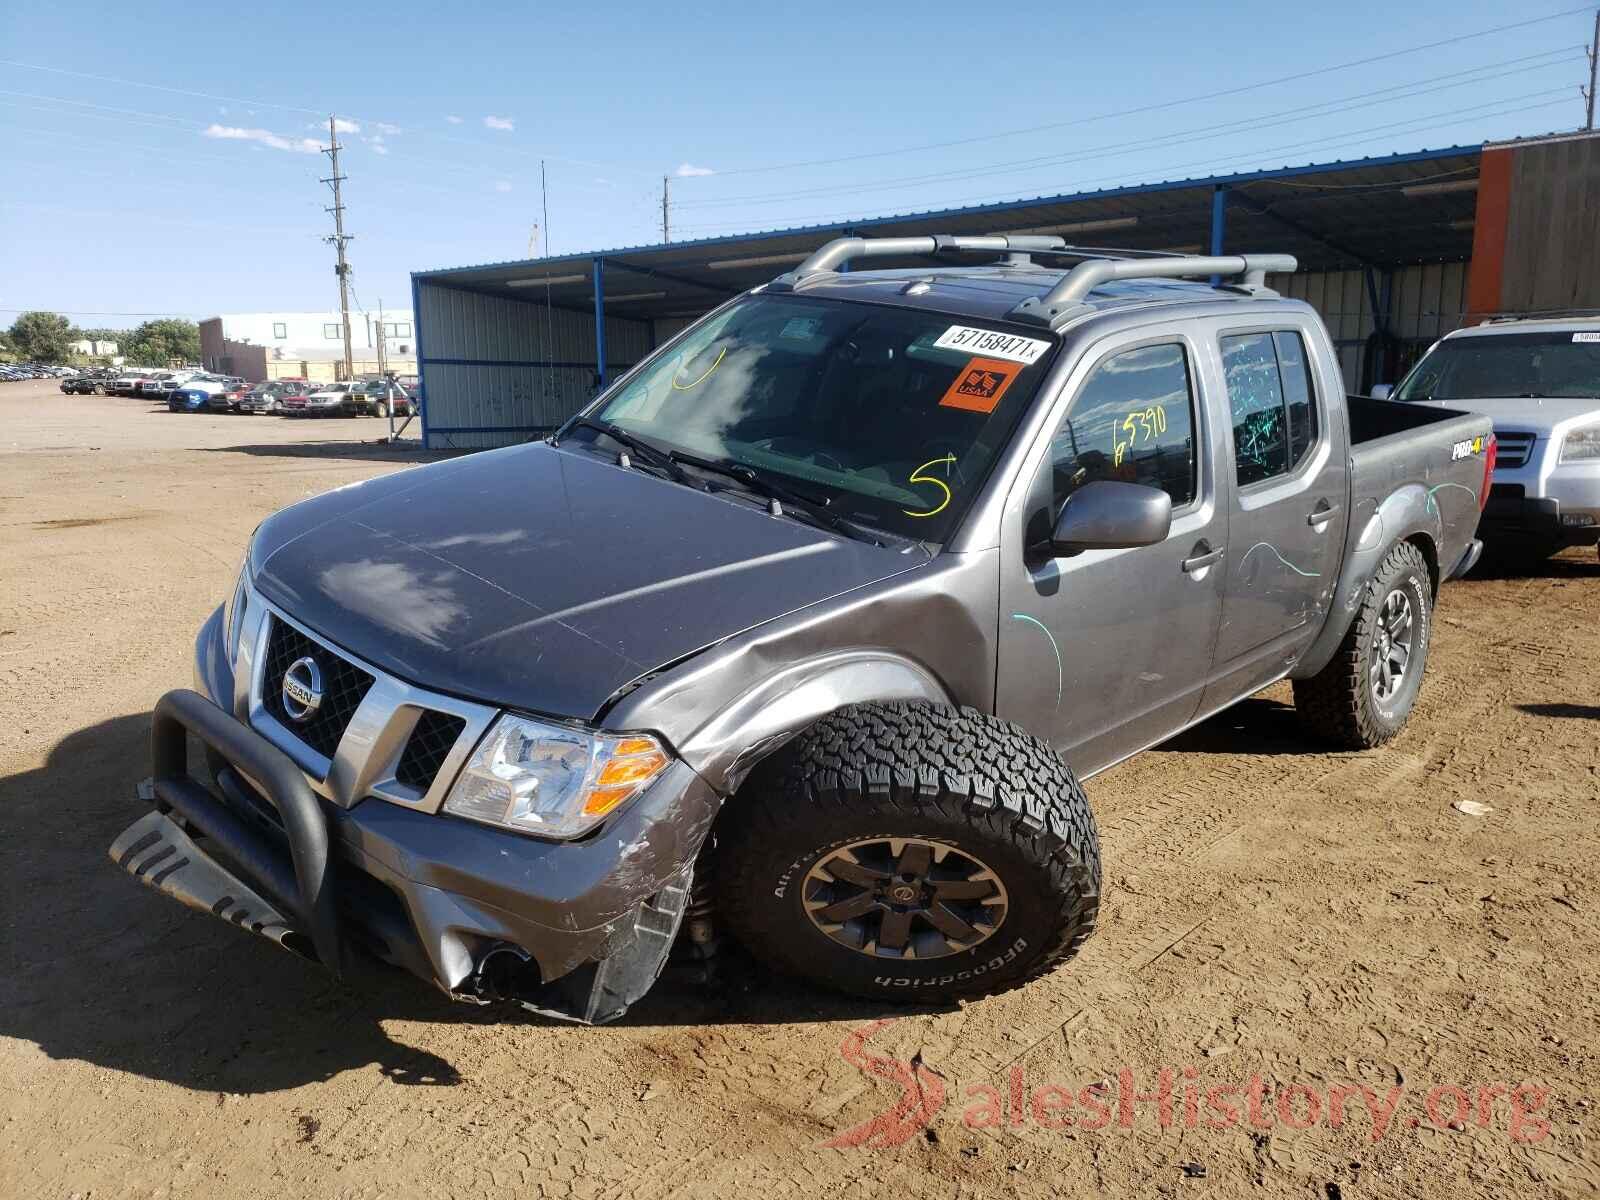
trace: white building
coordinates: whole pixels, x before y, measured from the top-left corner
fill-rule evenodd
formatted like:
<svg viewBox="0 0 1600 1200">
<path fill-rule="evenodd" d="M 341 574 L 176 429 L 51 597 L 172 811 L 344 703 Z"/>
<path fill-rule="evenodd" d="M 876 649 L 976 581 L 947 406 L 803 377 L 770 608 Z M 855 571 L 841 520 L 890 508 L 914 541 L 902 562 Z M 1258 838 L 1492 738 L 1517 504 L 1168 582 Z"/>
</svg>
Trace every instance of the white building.
<svg viewBox="0 0 1600 1200">
<path fill-rule="evenodd" d="M 118 341 L 110 340 L 80 339 L 69 344 L 69 348 L 74 354 L 92 357 L 110 357 L 118 355 L 119 351 Z"/>
<path fill-rule="evenodd" d="M 199 322 L 202 364 L 209 370 L 256 380 L 294 376 L 323 380 L 335 379 L 343 364 L 343 327 L 339 312 L 228 313 Z M 411 310 L 384 310 L 381 328 L 385 369 L 406 375 L 416 371 L 415 326 Z M 357 375 L 379 370 L 380 323 L 377 313 L 351 312 L 350 324 L 352 359 Z"/>
</svg>

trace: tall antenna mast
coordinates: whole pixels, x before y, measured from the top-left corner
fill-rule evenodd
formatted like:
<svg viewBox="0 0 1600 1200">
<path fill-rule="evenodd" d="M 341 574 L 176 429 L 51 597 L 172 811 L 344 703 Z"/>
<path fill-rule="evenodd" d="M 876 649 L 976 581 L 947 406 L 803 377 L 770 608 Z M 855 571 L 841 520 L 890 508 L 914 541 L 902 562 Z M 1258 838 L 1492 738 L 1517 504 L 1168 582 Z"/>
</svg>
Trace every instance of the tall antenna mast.
<svg viewBox="0 0 1600 1200">
<path fill-rule="evenodd" d="M 669 207 L 670 201 L 670 175 L 662 175 L 662 193 L 661 216 L 662 239 L 663 243 L 670 243 Z"/>
<path fill-rule="evenodd" d="M 340 173 L 339 153 L 342 148 L 337 140 L 336 118 L 329 115 L 330 145 L 322 151 L 330 156 L 332 177 L 321 181 L 331 186 L 334 204 L 325 210 L 334 215 L 335 234 L 322 239 L 336 246 L 336 274 L 338 278 L 343 339 L 343 362 L 345 379 L 353 378 L 353 363 L 349 303 L 349 265 L 346 259 L 345 248 L 352 236 L 344 233 L 341 185 L 347 178 Z"/>
</svg>

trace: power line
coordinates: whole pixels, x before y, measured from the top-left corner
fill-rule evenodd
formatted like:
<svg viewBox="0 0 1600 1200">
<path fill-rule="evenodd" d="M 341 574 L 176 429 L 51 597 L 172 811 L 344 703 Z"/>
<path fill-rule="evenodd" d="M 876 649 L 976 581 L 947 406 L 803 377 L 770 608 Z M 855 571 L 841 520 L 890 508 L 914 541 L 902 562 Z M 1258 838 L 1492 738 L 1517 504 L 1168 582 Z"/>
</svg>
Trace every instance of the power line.
<svg viewBox="0 0 1600 1200">
<path fill-rule="evenodd" d="M 275 102 L 226 96 L 155 84 L 146 81 L 130 80 L 55 67 L 12 60 L 0 60 L 0 66 L 40 71 L 126 86 L 133 86 L 196 98 L 235 104 L 276 109 L 318 115 L 318 110 Z"/>
<path fill-rule="evenodd" d="M 1274 113 L 1162 134 L 1136 141 L 1106 144 L 1066 154 L 1056 154 L 985 164 L 929 174 L 880 180 L 868 183 L 838 185 L 678 203 L 677 208 L 727 207 L 735 204 L 781 202 L 804 196 L 863 193 L 951 180 L 988 177 L 998 173 L 1016 173 L 1093 158 L 1190 141 L 1204 135 L 1210 138 L 1292 123 L 1317 109 L 1328 110 L 1315 115 L 1327 116 L 1385 104 L 1559 65 L 1559 59 L 1492 74 L 1482 74 L 1492 68 L 1571 54 L 1571 47 L 1553 50 L 1403 84 L 1373 92 L 1305 105 Z M 1436 87 L 1420 86 L 1441 80 L 1456 80 Z"/>
<path fill-rule="evenodd" d="M 1218 160 L 1214 158 L 1175 164 L 1168 168 L 1173 171 L 1204 167 L 1213 174 L 1235 163 L 1255 163 L 1270 155 L 1276 155 L 1327 144 L 1343 145 L 1362 141 L 1377 133 L 1404 132 L 1413 133 L 1458 124 L 1462 116 L 1496 105 L 1544 96 L 1561 96 L 1567 98 L 1546 100 L 1539 103 L 1478 113 L 1482 117 L 1505 116 L 1552 107 L 1571 100 L 1568 88 L 1557 88 L 1456 110 L 1334 135 L 1309 141 L 1247 152 Z M 788 219 L 789 227 L 864 219 L 860 211 Z M 1003 203 L 1017 197 L 989 194 L 956 198 L 944 203 L 945 208 L 987 203 Z M 733 229 L 743 226 L 743 221 L 687 227 L 697 232 Z M 1124 177 L 1118 174 L 1082 181 L 1074 186 L 1080 191 L 1098 183 L 1119 181 Z M 1415 128 L 1404 128 L 1437 117 L 1450 118 Z"/>
<path fill-rule="evenodd" d="M 1337 72 L 1529 27 L 1591 11 L 1589 5 L 1542 16 L 1302 72 L 1239 86 L 1066 121 L 1053 122 L 964 138 L 829 158 L 722 170 L 707 179 L 837 164 L 972 144 L 1028 134 L 1078 126 L 1228 97 Z"/>
</svg>

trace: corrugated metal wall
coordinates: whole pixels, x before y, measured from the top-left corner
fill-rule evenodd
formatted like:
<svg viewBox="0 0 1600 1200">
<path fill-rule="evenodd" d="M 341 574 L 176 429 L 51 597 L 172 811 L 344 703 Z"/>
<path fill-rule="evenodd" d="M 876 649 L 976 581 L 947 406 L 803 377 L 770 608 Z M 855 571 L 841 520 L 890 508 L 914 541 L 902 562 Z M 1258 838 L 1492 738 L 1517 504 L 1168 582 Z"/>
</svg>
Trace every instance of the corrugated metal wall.
<svg viewBox="0 0 1600 1200">
<path fill-rule="evenodd" d="M 432 285 L 418 279 L 416 316 L 421 334 L 421 370 L 426 410 L 426 437 L 429 448 L 484 448 L 513 444 L 561 423 L 594 394 L 595 323 L 589 314 Z M 608 368 L 613 377 L 642 358 L 653 344 L 650 324 L 609 317 L 606 324 Z"/>
<path fill-rule="evenodd" d="M 1592 310 L 1600 306 L 1600 170 L 1600 138 L 1589 136 L 1515 147 L 1499 309 L 1510 314 Z"/>
<path fill-rule="evenodd" d="M 1453 263 L 1411 265 L 1391 271 L 1388 331 L 1396 342 L 1388 361 L 1367 372 L 1370 335 L 1375 331 L 1371 300 L 1362 270 L 1303 272 L 1288 277 L 1278 276 L 1268 282 L 1284 295 L 1308 301 L 1324 319 L 1337 346 L 1347 389 L 1357 392 L 1373 382 L 1395 382 L 1438 337 L 1463 325 L 1467 309 L 1467 282 L 1469 263 Z"/>
</svg>

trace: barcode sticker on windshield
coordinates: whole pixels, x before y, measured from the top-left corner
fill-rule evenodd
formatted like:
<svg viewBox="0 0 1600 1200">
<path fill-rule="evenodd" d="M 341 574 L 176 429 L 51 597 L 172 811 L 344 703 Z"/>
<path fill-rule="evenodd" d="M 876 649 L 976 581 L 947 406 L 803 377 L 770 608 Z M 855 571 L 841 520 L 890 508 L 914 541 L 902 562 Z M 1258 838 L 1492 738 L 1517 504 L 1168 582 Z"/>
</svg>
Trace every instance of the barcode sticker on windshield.
<svg viewBox="0 0 1600 1200">
<path fill-rule="evenodd" d="M 935 347 L 962 351 L 1027 364 L 1035 363 L 1050 347 L 1050 342 L 983 329 L 956 325 L 946 329 L 934 343 Z"/>
<path fill-rule="evenodd" d="M 1600 343 L 1600 332 L 1575 332 L 1572 337 L 1572 341 L 1576 343 Z"/>
</svg>

